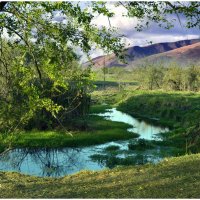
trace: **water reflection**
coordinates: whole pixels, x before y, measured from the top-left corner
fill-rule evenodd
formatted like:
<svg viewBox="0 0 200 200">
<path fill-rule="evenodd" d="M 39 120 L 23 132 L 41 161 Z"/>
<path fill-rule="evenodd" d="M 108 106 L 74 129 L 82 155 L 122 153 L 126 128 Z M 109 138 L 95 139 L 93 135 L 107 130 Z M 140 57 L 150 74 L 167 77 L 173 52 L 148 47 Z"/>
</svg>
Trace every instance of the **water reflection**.
<svg viewBox="0 0 200 200">
<path fill-rule="evenodd" d="M 46 176 L 57 177 L 62 176 L 67 174 L 71 174 L 84 169 L 101 169 L 102 167 L 95 164 L 95 162 L 90 161 L 86 151 L 84 151 L 79 148 L 76 149 L 72 148 L 65 148 L 63 149 L 16 149 L 7 153 L 0 157 L 0 170 L 15 171 L 38 176 Z"/>
<path fill-rule="evenodd" d="M 165 132 L 169 131 L 169 129 L 158 126 L 152 125 L 146 122 L 135 118 L 125 113 L 119 111 L 114 108 L 110 109 L 107 109 L 105 113 L 100 113 L 96 115 L 103 116 L 105 119 L 113 121 L 122 122 L 126 123 L 134 127 L 128 129 L 128 131 L 137 133 L 141 136 L 139 137 L 142 138 L 149 140 L 155 139 L 158 140 L 162 139 L 157 135 L 156 134 Z"/>
<path fill-rule="evenodd" d="M 105 153 L 101 152 L 102 153 L 92 155 L 91 158 L 94 161 L 98 162 L 99 165 L 109 167 L 107 168 L 112 168 L 117 166 L 120 165 L 142 165 L 148 163 L 157 163 L 163 159 L 164 157 L 168 157 L 172 156 L 172 151 L 173 153 L 174 148 L 164 147 L 154 146 L 156 147 L 152 149 L 142 150 L 120 150 L 112 152 L 113 151 Z"/>
<path fill-rule="evenodd" d="M 156 163 L 165 157 L 171 155 L 171 151 L 170 148 L 160 150 L 160 146 L 153 149 L 144 149 L 143 151 L 133 150 L 128 150 L 128 142 L 123 141 L 121 142 L 114 142 L 88 147 L 73 149 L 74 148 L 54 149 L 16 149 L 9 152 L 0 157 L 0 170 L 5 171 L 16 171 L 21 173 L 26 174 L 44 177 L 60 177 L 68 174 L 72 174 L 78 172 L 82 170 L 100 170 L 106 168 L 112 168 L 118 165 L 133 165 L 144 164 L 148 162 Z M 120 148 L 114 151 L 107 151 L 106 148 L 113 145 L 118 145 Z"/>
<path fill-rule="evenodd" d="M 94 155 L 90 157 L 95 161 L 99 163 L 99 165 L 105 166 L 109 168 L 113 168 L 120 165 L 139 165 L 144 164 L 148 162 L 153 162 L 153 158 L 152 160 L 148 155 L 143 154 L 139 154 L 127 156 L 118 156 L 110 154 L 111 155 L 106 155 L 96 154 L 98 155 Z"/>
<path fill-rule="evenodd" d="M 142 152 L 135 151 L 130 151 L 128 146 L 130 142 L 137 141 L 137 139 L 130 139 L 132 140 L 111 142 L 99 145 L 89 146 L 91 147 L 75 148 L 51 149 L 46 148 L 40 149 L 16 149 L 8 152 L 0 157 L 0 171 L 15 171 L 20 172 L 26 174 L 38 176 L 57 177 L 63 176 L 68 174 L 72 174 L 78 172 L 82 170 L 100 170 L 107 167 L 111 168 L 117 165 L 142 164 L 149 162 L 157 162 L 165 156 L 161 155 L 160 147 L 150 150 L 146 149 Z M 103 116 L 107 119 L 114 121 L 118 121 L 130 124 L 134 127 L 128 130 L 140 134 L 140 138 L 144 138 L 150 140 L 154 139 L 157 133 L 168 131 L 168 129 L 154 126 L 143 121 L 139 121 L 131 116 L 116 110 L 117 109 L 110 109 L 105 113 L 97 115 Z M 108 146 L 112 146 L 113 145 L 120 147 L 116 149 L 112 153 L 105 150 Z"/>
</svg>

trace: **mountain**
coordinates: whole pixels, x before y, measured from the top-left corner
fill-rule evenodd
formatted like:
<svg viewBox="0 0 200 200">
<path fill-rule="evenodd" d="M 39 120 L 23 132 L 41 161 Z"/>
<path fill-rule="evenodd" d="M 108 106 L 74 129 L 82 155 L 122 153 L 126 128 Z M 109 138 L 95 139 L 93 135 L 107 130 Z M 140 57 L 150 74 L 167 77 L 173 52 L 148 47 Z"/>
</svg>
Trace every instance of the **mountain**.
<svg viewBox="0 0 200 200">
<path fill-rule="evenodd" d="M 171 61 L 175 61 L 179 63 L 185 65 L 183 64 L 187 65 L 187 63 L 195 63 L 199 62 L 200 64 L 200 42 L 178 48 L 167 52 L 161 53 L 146 57 L 146 58 L 138 60 L 138 63 L 137 61 L 133 62 L 132 63 L 133 66 L 137 64 L 137 63 L 141 64 L 143 63 L 147 63 L 154 62 L 152 63 L 163 61 L 168 61 L 168 63 Z"/>
<path fill-rule="evenodd" d="M 126 64 L 119 61 L 114 54 L 113 54 L 102 56 L 97 57 L 92 59 L 92 64 L 93 62 L 94 67 L 100 67 L 107 66 L 105 67 L 120 66 L 126 66 L 134 61 L 153 55 L 162 53 L 177 49 L 183 47 L 190 45 L 196 44 L 196 43 L 200 42 L 200 39 L 194 39 L 190 40 L 184 40 L 175 42 L 171 42 L 159 43 L 146 46 L 142 47 L 138 46 L 128 47 L 130 48 L 125 49 L 124 53 L 126 58 Z M 87 66 L 91 64 L 91 62 L 87 62 L 83 65 L 86 66 Z"/>
</svg>

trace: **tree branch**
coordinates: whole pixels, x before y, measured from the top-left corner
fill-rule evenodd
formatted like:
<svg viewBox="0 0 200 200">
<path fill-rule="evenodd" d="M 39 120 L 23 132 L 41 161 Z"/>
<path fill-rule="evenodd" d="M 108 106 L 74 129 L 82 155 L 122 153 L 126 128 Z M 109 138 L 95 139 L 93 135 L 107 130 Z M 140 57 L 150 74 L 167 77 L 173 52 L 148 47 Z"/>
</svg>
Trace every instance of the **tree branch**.
<svg viewBox="0 0 200 200">
<path fill-rule="evenodd" d="M 33 53 L 30 49 L 31 49 L 29 44 L 17 31 L 10 27 L 8 26 L 6 26 L 4 27 L 12 31 L 13 32 L 23 40 L 27 46 L 29 50 L 29 51 L 33 57 L 36 69 L 38 73 L 40 80 L 42 79 L 42 75 L 40 70 L 36 59 L 34 54 Z"/>
</svg>

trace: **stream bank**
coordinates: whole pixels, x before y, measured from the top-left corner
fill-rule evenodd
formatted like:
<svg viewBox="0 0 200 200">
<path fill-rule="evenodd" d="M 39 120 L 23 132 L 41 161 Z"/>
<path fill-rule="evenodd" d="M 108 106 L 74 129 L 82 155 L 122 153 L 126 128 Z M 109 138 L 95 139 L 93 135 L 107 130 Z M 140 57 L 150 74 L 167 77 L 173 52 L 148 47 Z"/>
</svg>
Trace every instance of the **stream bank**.
<svg viewBox="0 0 200 200">
<path fill-rule="evenodd" d="M 9 152 L 0 158 L 0 170 L 7 171 L 14 171 L 37 176 L 42 176 L 58 177 L 78 172 L 81 170 L 101 170 L 107 168 L 112 168 L 118 165 L 133 165 L 144 164 L 148 162 L 157 163 L 165 157 L 171 156 L 173 149 L 169 147 L 164 147 L 152 142 L 160 142 L 163 140 L 159 134 L 169 131 L 169 129 L 165 127 L 161 127 L 150 124 L 144 121 L 141 121 L 131 116 L 114 109 L 108 109 L 103 113 L 94 114 L 90 117 L 101 118 L 107 122 L 122 123 L 120 126 L 124 124 L 122 133 L 120 129 L 114 129 L 114 126 L 111 127 L 114 134 L 118 134 L 117 131 L 121 134 L 125 133 L 133 136 L 126 139 L 126 137 L 118 141 L 109 142 L 102 144 L 83 147 L 44 148 L 17 148 Z M 140 138 L 134 139 L 138 134 Z M 103 133 L 104 130 L 100 129 Z"/>
</svg>

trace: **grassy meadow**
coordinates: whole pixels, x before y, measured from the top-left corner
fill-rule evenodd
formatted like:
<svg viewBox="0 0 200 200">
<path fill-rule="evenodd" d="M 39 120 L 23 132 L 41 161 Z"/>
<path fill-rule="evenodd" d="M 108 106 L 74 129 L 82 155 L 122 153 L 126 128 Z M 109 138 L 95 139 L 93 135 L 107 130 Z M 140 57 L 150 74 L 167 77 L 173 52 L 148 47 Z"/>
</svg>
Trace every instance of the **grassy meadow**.
<svg viewBox="0 0 200 200">
<path fill-rule="evenodd" d="M 124 199 L 143 198 L 200 198 L 200 43 L 199 33 L 200 23 L 200 1 L 183 2 L 155 1 L 127 1 L 119 2 L 94 1 L 76 2 L 66 1 L 20 2 L 0 1 L 0 163 L 0 199 L 13 198 L 65 199 L 100 198 Z"/>
<path fill-rule="evenodd" d="M 198 137 L 193 141 L 194 130 L 198 129 L 198 120 L 200 116 L 200 93 L 188 91 L 176 91 L 160 89 L 151 90 L 141 89 L 139 82 L 133 80 L 129 77 L 128 81 L 123 81 L 123 75 L 121 80 L 116 80 L 116 75 L 112 75 L 106 82 L 100 81 L 101 77 L 97 78 L 95 90 L 91 94 L 92 99 L 91 102 L 90 114 L 97 113 L 103 113 L 105 109 L 114 107 L 139 119 L 155 124 L 169 127 L 170 131 L 166 133 L 162 134 L 163 141 L 152 141 L 151 143 L 129 144 L 130 149 L 144 150 L 144 146 L 150 149 L 157 145 L 177 148 L 173 158 L 166 158 L 161 162 L 157 164 L 149 164 L 132 166 L 121 166 L 101 171 L 82 171 L 78 173 L 60 178 L 41 178 L 9 172 L 0 172 L 0 197 L 3 198 L 101 198 L 197 198 L 200 196 L 199 187 L 200 173 L 199 168 L 200 158 L 200 154 L 190 154 L 199 152 L 199 141 Z M 90 115 L 85 118 L 76 119 L 72 124 L 78 129 L 67 132 L 62 130 L 42 131 L 19 132 L 11 135 L 1 135 L 1 139 L 0 146 L 2 151 L 8 148 L 16 148 L 27 147 L 32 148 L 47 147 L 51 148 L 58 147 L 75 147 L 93 145 L 118 140 L 125 140 L 139 136 L 126 131 L 130 126 L 124 123 L 108 121 L 99 116 L 94 115 Z M 115 146 L 111 146 L 104 150 L 113 154 L 119 148 Z M 86 123 L 87 125 L 85 130 L 78 130 Z"/>
<path fill-rule="evenodd" d="M 40 178 L 21 174 L 13 172 L 0 172 L 0 198 L 77 198 L 199 198 L 200 194 L 200 172 L 199 168 L 200 160 L 200 154 L 194 154 L 192 155 L 188 155 L 166 159 L 160 163 L 155 165 L 151 164 L 148 164 L 141 166 L 118 167 L 111 170 L 105 170 L 97 172 L 91 171 L 83 171 L 73 175 L 62 177 L 64 178 Z"/>
</svg>

